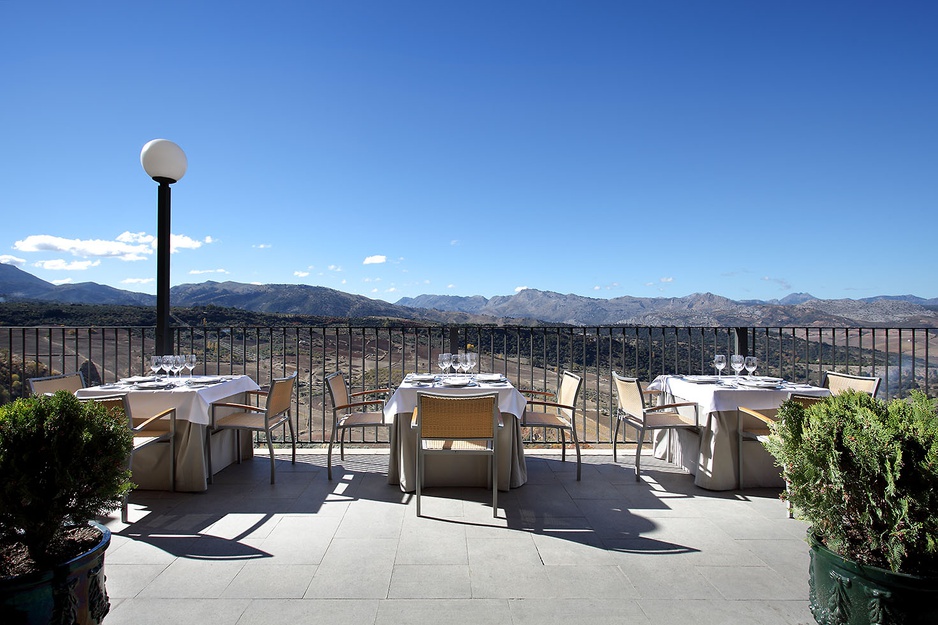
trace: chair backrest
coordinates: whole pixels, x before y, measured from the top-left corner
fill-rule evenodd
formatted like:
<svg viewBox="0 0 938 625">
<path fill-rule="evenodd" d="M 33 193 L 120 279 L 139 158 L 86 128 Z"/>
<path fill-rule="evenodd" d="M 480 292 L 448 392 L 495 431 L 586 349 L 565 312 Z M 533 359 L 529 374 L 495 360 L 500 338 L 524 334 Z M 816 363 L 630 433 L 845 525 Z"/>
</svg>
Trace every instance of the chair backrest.
<svg viewBox="0 0 938 625">
<path fill-rule="evenodd" d="M 65 390 L 73 393 L 85 387 L 84 378 L 80 372 L 35 378 L 30 378 L 29 382 L 31 393 L 38 395 L 49 393 L 53 393 L 59 390 Z"/>
<path fill-rule="evenodd" d="M 559 390 L 557 394 L 557 402 L 566 406 L 575 406 L 582 383 L 582 378 L 568 371 L 563 372 Z M 573 411 L 563 407 L 561 410 L 568 419 L 573 419 Z"/>
<path fill-rule="evenodd" d="M 639 420 L 643 420 L 645 405 L 643 392 L 638 378 L 630 378 L 621 376 L 613 370 L 612 374 L 616 389 L 618 409 Z"/>
<path fill-rule="evenodd" d="M 92 401 L 105 406 L 109 413 L 116 413 L 126 420 L 129 426 L 134 425 L 129 400 L 127 394 L 117 394 L 111 395 L 87 398 L 82 398 L 78 401 L 87 402 Z"/>
<path fill-rule="evenodd" d="M 799 403 L 802 407 L 807 408 L 817 403 L 824 401 L 825 397 L 813 396 L 807 395 L 791 394 L 790 399 Z"/>
<path fill-rule="evenodd" d="M 445 395 L 420 392 L 417 396 L 417 413 L 418 431 L 421 438 L 430 439 L 450 439 L 459 440 L 490 439 L 494 437 L 500 415 L 498 405 L 498 393 L 491 393 L 471 395 Z"/>
<path fill-rule="evenodd" d="M 268 419 L 272 418 L 290 411 L 292 406 L 292 399 L 295 382 L 297 378 L 297 371 L 289 376 L 282 378 L 274 378 L 271 382 L 266 401 L 266 415 Z"/>
<path fill-rule="evenodd" d="M 836 395 L 841 393 L 846 390 L 850 389 L 867 393 L 873 396 L 877 393 L 880 383 L 880 378 L 873 376 L 861 376 L 827 371 L 822 382 L 822 386 L 829 389 L 832 394 Z"/>
<path fill-rule="evenodd" d="M 339 371 L 326 375 L 326 381 L 332 402 L 334 412 L 337 406 L 343 406 L 349 404 L 349 392 L 347 383 L 342 372 Z"/>
</svg>

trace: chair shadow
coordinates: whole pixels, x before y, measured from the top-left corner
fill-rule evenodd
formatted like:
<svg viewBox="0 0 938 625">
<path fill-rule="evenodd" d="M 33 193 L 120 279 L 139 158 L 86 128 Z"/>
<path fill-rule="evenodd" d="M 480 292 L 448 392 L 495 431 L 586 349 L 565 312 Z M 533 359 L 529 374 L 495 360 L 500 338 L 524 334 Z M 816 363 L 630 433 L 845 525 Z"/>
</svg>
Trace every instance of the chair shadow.
<svg viewBox="0 0 938 625">
<path fill-rule="evenodd" d="M 215 483 L 205 493 L 169 493 L 142 491 L 131 494 L 134 522 L 114 532 L 118 536 L 146 543 L 175 556 L 195 560 L 253 560 L 273 557 L 270 553 L 246 543 L 245 539 L 282 515 L 316 515 L 326 506 L 354 505 L 359 500 L 414 507 L 413 493 L 403 493 L 397 485 L 387 483 L 387 455 L 348 455 L 345 461 L 333 465 L 336 480 L 329 482 L 325 474 L 325 454 L 298 455 L 296 466 L 278 456 L 277 483 L 270 486 L 268 460 L 261 456 L 227 468 L 215 475 Z M 650 536 L 661 527 L 652 517 L 641 514 L 641 510 L 667 511 L 670 502 L 696 497 L 691 477 L 664 473 L 658 476 L 653 468 L 643 469 L 643 481 L 636 483 L 630 466 L 605 464 L 602 468 L 606 475 L 596 476 L 592 484 L 585 470 L 582 482 L 576 482 L 567 464 L 551 458 L 528 459 L 529 481 L 524 486 L 499 494 L 499 515 L 492 519 L 490 492 L 487 488 L 431 488 L 424 492 L 437 503 L 450 498 L 455 501 L 443 506 L 447 510 L 479 505 L 472 513 L 434 514 L 433 506 L 423 506 L 427 521 L 538 534 L 609 551 L 665 555 L 699 552 L 696 548 Z M 677 487 L 663 492 L 660 484 L 671 482 Z M 230 515 L 242 519 L 234 532 Z M 230 528 L 224 532 L 216 528 L 223 520 Z"/>
</svg>

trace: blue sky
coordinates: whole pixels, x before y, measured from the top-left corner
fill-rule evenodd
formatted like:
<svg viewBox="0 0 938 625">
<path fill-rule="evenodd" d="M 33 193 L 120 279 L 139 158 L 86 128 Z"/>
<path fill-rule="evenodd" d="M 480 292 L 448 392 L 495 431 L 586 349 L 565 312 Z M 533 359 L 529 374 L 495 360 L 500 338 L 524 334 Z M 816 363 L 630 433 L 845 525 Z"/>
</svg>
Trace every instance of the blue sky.
<svg viewBox="0 0 938 625">
<path fill-rule="evenodd" d="M 96 282 L 135 291 L 155 293 L 156 185 L 140 167 L 139 152 L 149 139 L 168 138 L 187 152 L 188 172 L 173 188 L 172 284 L 224 281 L 320 285 L 393 302 L 421 294 L 504 296 L 526 287 L 594 297 L 675 296 L 708 291 L 736 299 L 773 299 L 798 291 L 824 298 L 858 298 L 882 294 L 938 297 L 934 244 L 938 189 L 938 2 L 611 1 L 377 1 L 82 3 L 0 1 L 0 170 L 4 172 L 0 260 L 53 282 Z"/>
</svg>

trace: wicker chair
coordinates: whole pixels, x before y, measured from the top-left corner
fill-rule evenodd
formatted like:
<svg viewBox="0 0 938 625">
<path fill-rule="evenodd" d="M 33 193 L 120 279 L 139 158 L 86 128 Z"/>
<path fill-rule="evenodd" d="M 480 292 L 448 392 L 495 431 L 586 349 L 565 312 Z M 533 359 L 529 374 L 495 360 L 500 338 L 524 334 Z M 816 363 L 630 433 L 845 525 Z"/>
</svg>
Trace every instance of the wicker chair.
<svg viewBox="0 0 938 625">
<path fill-rule="evenodd" d="M 338 436 L 340 448 L 340 459 L 344 461 L 344 446 L 345 434 L 349 429 L 356 428 L 388 427 L 391 425 L 385 422 L 383 410 L 373 411 L 358 411 L 357 409 L 374 405 L 384 405 L 386 394 L 391 390 L 386 388 L 350 392 L 344 376 L 341 372 L 335 372 L 326 376 L 326 381 L 333 406 L 333 424 L 327 454 L 327 478 L 332 481 L 332 458 L 333 446 Z M 358 398 L 365 397 L 370 395 L 383 395 L 378 399 L 356 401 Z"/>
<path fill-rule="evenodd" d="M 85 388 L 84 378 L 81 372 L 42 377 L 28 379 L 31 393 L 35 395 L 50 394 L 60 390 L 64 390 L 74 393 L 78 390 Z"/>
<path fill-rule="evenodd" d="M 834 396 L 846 390 L 855 390 L 867 393 L 875 397 L 877 393 L 881 380 L 879 377 L 871 376 L 861 376 L 829 371 L 824 374 L 821 386 L 829 389 Z"/>
<path fill-rule="evenodd" d="M 416 497 L 417 517 L 421 516 L 421 497 L 426 455 L 458 455 L 469 454 L 490 456 L 489 477 L 491 483 L 493 516 L 497 517 L 498 506 L 497 501 L 498 491 L 497 432 L 502 425 L 498 402 L 498 392 L 472 395 L 446 395 L 427 393 L 418 393 L 411 425 L 417 431 L 416 478 Z"/>
<path fill-rule="evenodd" d="M 132 470 L 133 455 L 139 450 L 154 444 L 168 444 L 169 448 L 170 484 L 170 490 L 175 491 L 176 461 L 175 437 L 176 427 L 176 411 L 175 407 L 164 410 L 155 415 L 146 417 L 138 417 L 133 415 L 127 394 L 121 394 L 82 399 L 83 402 L 92 401 L 105 405 L 109 411 L 118 411 L 121 416 L 126 418 L 133 435 L 133 449 L 128 460 L 128 469 Z M 121 521 L 126 524 L 128 520 L 128 496 L 124 495 L 121 506 Z"/>
<path fill-rule="evenodd" d="M 241 459 L 241 451 L 240 434 L 242 430 L 264 432 L 270 457 L 270 483 L 275 484 L 275 455 L 273 445 L 273 429 L 285 423 L 289 428 L 292 452 L 291 463 L 295 465 L 296 453 L 296 444 L 294 428 L 291 413 L 293 392 L 297 376 L 295 372 L 288 377 L 273 379 L 268 390 L 246 391 L 251 395 L 266 396 L 266 401 L 264 406 L 225 402 L 214 402 L 211 407 L 211 423 L 206 429 L 205 439 L 208 467 L 209 483 L 213 483 L 213 476 L 210 438 L 213 433 L 225 429 L 234 429 L 236 433 L 237 459 L 240 465 Z M 234 408 L 236 411 L 219 417 L 216 413 L 217 408 Z"/>
<path fill-rule="evenodd" d="M 753 442 L 764 443 L 771 433 L 770 425 L 775 422 L 777 409 L 765 410 L 756 410 L 744 407 L 737 407 L 737 489 L 741 489 L 743 480 L 743 445 L 747 442 Z M 799 403 L 806 408 L 825 399 L 823 397 L 793 394 L 789 398 Z M 788 508 L 789 518 L 793 517 L 790 502 Z"/>
<path fill-rule="evenodd" d="M 622 377 L 613 370 L 612 374 L 617 394 L 617 414 L 615 430 L 613 436 L 613 452 L 614 462 L 617 462 L 617 449 L 619 428 L 623 423 L 636 429 L 637 444 L 635 458 L 635 480 L 640 481 L 640 459 L 646 431 L 664 429 L 668 430 L 683 429 L 698 429 L 698 405 L 694 402 L 682 402 L 649 406 L 646 402 L 646 392 L 637 378 Z M 691 423 L 686 416 L 679 413 L 677 409 L 683 407 L 694 407 L 694 419 Z"/>
<path fill-rule="evenodd" d="M 529 390 L 521 390 L 522 393 L 534 396 L 535 399 L 527 401 L 520 425 L 525 428 L 543 428 L 556 429 L 560 435 L 562 446 L 562 463 L 566 460 L 566 432 L 570 433 L 574 444 L 577 458 L 576 480 L 581 481 L 581 452 L 576 429 L 576 403 L 582 384 L 582 378 L 568 371 L 564 371 L 562 377 L 559 389 L 557 393 Z M 533 405 L 536 409 L 530 410 Z"/>
</svg>

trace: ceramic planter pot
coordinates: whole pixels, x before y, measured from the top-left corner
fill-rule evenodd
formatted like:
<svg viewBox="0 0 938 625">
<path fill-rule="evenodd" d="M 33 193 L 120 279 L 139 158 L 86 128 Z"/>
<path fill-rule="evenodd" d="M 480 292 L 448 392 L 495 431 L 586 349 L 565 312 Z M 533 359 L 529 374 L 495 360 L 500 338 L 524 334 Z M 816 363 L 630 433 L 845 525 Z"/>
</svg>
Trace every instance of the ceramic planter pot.
<svg viewBox="0 0 938 625">
<path fill-rule="evenodd" d="M 105 587 L 104 555 L 111 538 L 110 530 L 92 521 L 93 526 L 101 532 L 101 539 L 97 545 L 87 552 L 50 570 L 0 581 L 0 612 L 6 625 L 56 625 L 63 624 L 96 625 L 102 622 L 110 607 Z"/>
<path fill-rule="evenodd" d="M 927 578 L 895 573 L 880 568 L 863 566 L 844 559 L 823 546 L 810 532 L 808 538 L 810 546 L 809 592 L 810 610 L 819 625 L 932 625 L 938 622 L 938 578 Z"/>
</svg>

